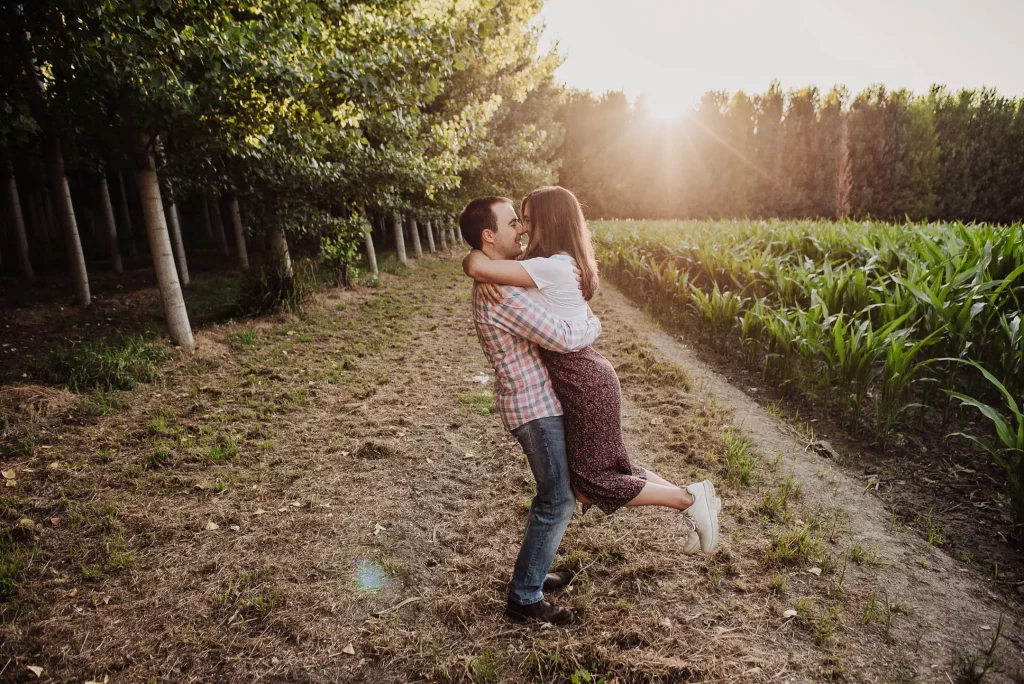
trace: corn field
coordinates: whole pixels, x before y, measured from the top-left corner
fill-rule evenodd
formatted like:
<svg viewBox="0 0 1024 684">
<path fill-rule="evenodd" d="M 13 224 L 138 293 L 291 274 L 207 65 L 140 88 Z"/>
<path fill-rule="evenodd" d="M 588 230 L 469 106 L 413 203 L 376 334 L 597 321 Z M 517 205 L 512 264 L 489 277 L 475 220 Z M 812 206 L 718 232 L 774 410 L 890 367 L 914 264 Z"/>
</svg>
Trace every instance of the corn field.
<svg viewBox="0 0 1024 684">
<path fill-rule="evenodd" d="M 592 223 L 603 271 L 613 276 L 630 294 L 642 296 L 661 314 L 690 323 L 706 341 L 732 354 L 784 389 L 823 402 L 851 432 L 870 435 L 884 448 L 911 423 L 964 437 L 988 453 L 1006 473 L 1017 540 L 1024 538 L 1024 351 L 1021 326 L 1024 293 L 1024 226 L 756 221 L 601 221 Z M 956 431 L 978 412 L 985 427 L 976 435 Z"/>
</svg>

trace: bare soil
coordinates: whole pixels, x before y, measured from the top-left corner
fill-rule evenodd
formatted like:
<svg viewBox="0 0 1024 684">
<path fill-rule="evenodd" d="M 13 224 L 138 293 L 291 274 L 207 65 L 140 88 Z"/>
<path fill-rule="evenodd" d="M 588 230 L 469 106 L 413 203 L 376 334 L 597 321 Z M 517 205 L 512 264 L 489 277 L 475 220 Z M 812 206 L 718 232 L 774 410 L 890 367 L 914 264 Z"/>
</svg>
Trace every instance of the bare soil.
<svg viewBox="0 0 1024 684">
<path fill-rule="evenodd" d="M 606 330 L 596 346 L 615 364 L 623 386 L 625 436 L 637 461 L 676 483 L 713 477 L 724 501 L 722 548 L 711 557 L 682 556 L 678 512 L 635 508 L 607 518 L 595 510 L 573 518 L 558 563 L 577 572 L 571 588 L 551 598 L 584 611 L 582 624 L 566 630 L 516 626 L 502 621 L 504 595 L 533 486 L 524 456 L 490 409 L 488 369 L 470 323 L 469 286 L 452 260 L 425 258 L 405 277 L 383 275 L 380 289 L 325 290 L 304 314 L 209 324 L 199 332 L 195 355 L 175 354 L 157 381 L 120 395 L 123 408 L 97 418 L 62 401 L 53 412 L 10 412 L 2 467 L 17 476 L 0 494 L 0 518 L 23 561 L 16 590 L 0 607 L 0 681 L 36 681 L 28 666 L 42 667 L 42 680 L 352 682 L 459 681 L 567 681 L 575 674 L 614 681 L 815 682 L 957 681 L 967 667 L 954 662 L 955 650 L 969 657 L 989 648 L 1003 614 L 1005 631 L 994 650 L 1004 669 L 985 681 L 1010 681 L 1022 666 L 1020 612 L 973 570 L 900 528 L 857 476 L 809 451 L 780 423 L 694 358 L 610 287 L 592 303 Z M 748 482 L 736 474 L 735 451 L 747 440 L 758 461 Z M 141 289 L 137 312 L 156 299 L 153 290 Z M 82 324 L 72 315 L 49 329 Z M 41 303 L 24 304 L 47 321 Z"/>
</svg>

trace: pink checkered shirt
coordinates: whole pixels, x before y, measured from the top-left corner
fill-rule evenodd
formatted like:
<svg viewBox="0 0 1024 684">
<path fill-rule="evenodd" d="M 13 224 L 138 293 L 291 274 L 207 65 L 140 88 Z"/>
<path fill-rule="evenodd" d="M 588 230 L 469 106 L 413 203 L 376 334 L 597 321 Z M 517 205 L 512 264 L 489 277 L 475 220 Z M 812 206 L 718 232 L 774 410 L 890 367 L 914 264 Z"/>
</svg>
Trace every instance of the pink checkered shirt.
<svg viewBox="0 0 1024 684">
<path fill-rule="evenodd" d="M 509 431 L 538 418 L 563 415 L 562 407 L 552 389 L 548 373 L 539 356 L 538 345 L 557 352 L 574 352 L 589 346 L 602 332 L 599 319 L 566 321 L 553 316 L 544 308 L 530 299 L 523 288 L 503 286 L 506 297 L 499 306 L 489 304 L 479 297 L 475 283 L 473 293 L 474 325 L 482 348 L 495 373 L 495 406 L 505 426 Z"/>
</svg>

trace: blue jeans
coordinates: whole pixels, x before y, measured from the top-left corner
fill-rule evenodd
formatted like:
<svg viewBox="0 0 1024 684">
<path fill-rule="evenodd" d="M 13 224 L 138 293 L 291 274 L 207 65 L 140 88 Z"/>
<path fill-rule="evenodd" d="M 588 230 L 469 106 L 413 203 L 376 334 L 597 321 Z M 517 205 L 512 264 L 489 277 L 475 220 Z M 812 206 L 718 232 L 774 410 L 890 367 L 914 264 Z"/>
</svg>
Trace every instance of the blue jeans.
<svg viewBox="0 0 1024 684">
<path fill-rule="evenodd" d="M 537 485 L 537 492 L 532 502 L 522 545 L 516 561 L 508 596 L 522 606 L 543 600 L 542 586 L 546 575 L 556 555 L 560 543 L 575 508 L 576 500 L 571 487 L 566 455 L 563 421 L 561 416 L 536 419 L 520 426 L 512 431 L 524 450 Z"/>
</svg>

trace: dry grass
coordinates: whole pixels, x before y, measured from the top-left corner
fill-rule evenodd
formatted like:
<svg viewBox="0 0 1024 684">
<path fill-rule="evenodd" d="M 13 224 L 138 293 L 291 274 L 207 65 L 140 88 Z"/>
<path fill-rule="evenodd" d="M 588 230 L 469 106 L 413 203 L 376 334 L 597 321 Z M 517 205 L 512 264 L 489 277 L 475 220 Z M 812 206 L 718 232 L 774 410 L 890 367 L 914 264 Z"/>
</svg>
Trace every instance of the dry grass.
<svg viewBox="0 0 1024 684">
<path fill-rule="evenodd" d="M 39 525 L 18 547 L 24 551 L 16 594 L 2 606 L 0 667 L 20 678 L 35 664 L 53 678 L 178 681 L 562 681 L 590 676 L 622 681 L 886 681 L 909 644 L 863 628 L 872 567 L 832 564 L 818 577 L 806 571 L 828 554 L 844 556 L 847 540 L 826 524 L 815 524 L 781 474 L 739 455 L 725 415 L 641 340 L 630 312 L 594 303 L 606 330 L 597 346 L 621 371 L 627 441 L 638 462 L 681 484 L 709 475 L 721 483 L 723 549 L 711 558 L 682 556 L 677 512 L 631 509 L 607 518 L 595 511 L 573 518 L 557 561 L 577 574 L 571 588 L 554 599 L 582 610 L 584 622 L 570 631 L 514 626 L 501 620 L 504 596 L 533 484 L 524 456 L 496 417 L 463 398 L 482 391 L 472 376 L 488 370 L 469 321 L 468 285 L 453 262 L 423 260 L 409 276 L 383 275 L 380 290 L 330 291 L 318 297 L 303 318 L 282 315 L 212 328 L 200 335 L 202 353 L 170 363 L 156 383 L 124 394 L 125 408 L 77 425 L 53 423 L 38 432 L 36 450 L 0 508 L 6 526 L 26 516 Z M 779 562 L 771 556 L 773 536 L 806 533 L 807 547 Z M 758 508 L 770 494 L 780 519 L 771 521 Z M 805 612 L 797 621 L 781 617 L 800 600 Z"/>
</svg>

